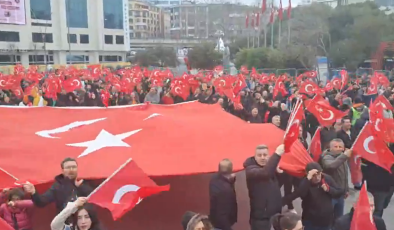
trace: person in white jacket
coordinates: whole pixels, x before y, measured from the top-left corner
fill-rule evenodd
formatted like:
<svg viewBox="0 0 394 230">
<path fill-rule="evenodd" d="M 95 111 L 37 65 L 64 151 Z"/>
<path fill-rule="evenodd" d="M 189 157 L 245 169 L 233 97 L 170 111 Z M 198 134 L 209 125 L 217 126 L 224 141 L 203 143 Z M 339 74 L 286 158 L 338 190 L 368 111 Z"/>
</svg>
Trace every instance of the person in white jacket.
<svg viewBox="0 0 394 230">
<path fill-rule="evenodd" d="M 96 213 L 90 204 L 87 204 L 87 197 L 80 197 L 74 202 L 69 202 L 65 208 L 55 217 L 51 223 L 51 230 L 102 230 L 101 225 L 99 221 Z M 65 221 L 73 214 L 73 222 L 72 226 L 65 225 Z"/>
</svg>

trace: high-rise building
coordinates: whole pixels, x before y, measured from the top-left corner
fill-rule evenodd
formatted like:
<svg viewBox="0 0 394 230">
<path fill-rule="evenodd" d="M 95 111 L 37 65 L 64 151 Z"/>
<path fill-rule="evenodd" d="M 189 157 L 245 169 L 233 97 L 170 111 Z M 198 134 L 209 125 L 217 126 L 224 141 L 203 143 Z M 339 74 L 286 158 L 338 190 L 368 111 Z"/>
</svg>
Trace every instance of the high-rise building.
<svg viewBox="0 0 394 230">
<path fill-rule="evenodd" d="M 171 34 L 170 32 L 171 30 L 171 13 L 169 11 L 163 10 L 162 9 L 161 20 L 161 31 L 163 38 L 167 38 L 166 39 L 170 38 Z"/>
<path fill-rule="evenodd" d="M 170 11 L 171 21 L 171 31 L 170 29 L 171 38 L 177 39 L 184 38 L 208 38 L 209 34 L 209 19 L 208 14 L 209 10 L 208 5 L 202 4 L 182 3 L 184 4 L 164 7 L 164 9 Z"/>
<path fill-rule="evenodd" d="M 164 37 L 164 28 L 161 28 L 165 25 L 162 22 L 164 12 L 163 12 L 161 8 L 148 1 L 142 0 L 130 0 L 129 22 L 130 30 L 130 35 L 131 39 L 136 38 L 138 39 L 143 38 L 159 38 Z"/>
<path fill-rule="evenodd" d="M 70 64 L 91 63 L 124 61 L 127 53 L 130 48 L 128 18 L 128 0 L 25 0 L 23 1 L 8 1 L 9 6 L 6 10 L 5 14 L 0 16 L 0 61 L 0 65 L 12 65 L 18 63 L 25 65 L 32 64 Z"/>
</svg>

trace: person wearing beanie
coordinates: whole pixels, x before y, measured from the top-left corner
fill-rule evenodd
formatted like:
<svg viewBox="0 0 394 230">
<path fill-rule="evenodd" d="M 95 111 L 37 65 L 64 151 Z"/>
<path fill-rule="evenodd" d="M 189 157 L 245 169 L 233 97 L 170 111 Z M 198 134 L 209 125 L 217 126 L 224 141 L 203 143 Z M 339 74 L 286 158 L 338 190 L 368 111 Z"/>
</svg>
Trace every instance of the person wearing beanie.
<svg viewBox="0 0 394 230">
<path fill-rule="evenodd" d="M 190 211 L 188 211 L 183 215 L 181 223 L 183 228 L 183 230 L 214 230 L 213 226 L 212 225 L 209 220 L 208 216 Z"/>
<path fill-rule="evenodd" d="M 304 230 L 313 230 L 317 229 L 322 230 L 329 230 L 333 221 L 333 209 L 332 200 L 344 195 L 344 190 L 338 187 L 332 178 L 332 177 L 326 174 L 322 173 L 322 167 L 316 162 L 307 163 L 306 169 L 307 176 L 301 180 L 299 187 L 291 194 L 283 198 L 282 204 L 285 204 L 299 197 L 302 199 L 302 222 L 304 226 Z"/>
</svg>

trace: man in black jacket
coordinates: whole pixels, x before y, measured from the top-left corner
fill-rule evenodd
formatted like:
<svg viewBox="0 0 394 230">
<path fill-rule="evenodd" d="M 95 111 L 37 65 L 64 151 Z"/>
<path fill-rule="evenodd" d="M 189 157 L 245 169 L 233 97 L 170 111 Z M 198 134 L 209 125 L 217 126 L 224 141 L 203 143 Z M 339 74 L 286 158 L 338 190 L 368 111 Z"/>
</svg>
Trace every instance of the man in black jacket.
<svg viewBox="0 0 394 230">
<path fill-rule="evenodd" d="M 334 211 L 332 203 L 332 200 L 341 196 L 344 194 L 344 190 L 337 187 L 333 179 L 329 175 L 322 173 L 322 168 L 317 162 L 312 162 L 307 164 L 306 168 L 307 176 L 303 178 L 298 188 L 291 194 L 283 198 L 285 204 L 286 203 L 300 197 L 302 200 L 302 221 L 304 226 L 304 230 L 329 230 L 333 222 L 333 215 Z"/>
<path fill-rule="evenodd" d="M 354 212 L 354 208 L 352 208 L 349 213 L 344 215 L 336 220 L 332 230 L 350 230 Z M 376 228 L 376 230 L 386 230 L 386 226 L 384 221 L 381 217 L 377 216 L 374 215 L 373 217 Z M 371 209 L 371 216 L 374 211 L 375 206 L 374 199 L 374 198 L 372 194 L 368 192 L 368 197 Z M 356 199 L 356 203 L 353 205 L 356 205 L 358 200 L 359 199 Z"/>
<path fill-rule="evenodd" d="M 61 162 L 62 174 L 55 177 L 55 181 L 50 188 L 45 193 L 41 195 L 37 193 L 34 185 L 30 184 L 24 184 L 24 188 L 26 192 L 32 194 L 32 200 L 35 205 L 39 207 L 44 207 L 50 203 L 55 202 L 58 213 L 64 209 L 68 202 L 73 202 L 79 197 L 85 197 L 89 195 L 93 190 L 84 180 L 77 180 L 78 170 L 78 166 L 76 160 L 72 158 L 66 158 Z"/>
<path fill-rule="evenodd" d="M 253 157 L 248 158 L 244 163 L 245 173 L 246 173 L 247 187 L 249 192 L 250 204 L 250 220 L 251 230 L 270 230 L 271 228 L 270 218 L 274 215 L 281 212 L 282 206 L 281 197 L 281 193 L 276 176 L 276 169 L 283 153 L 284 153 L 284 144 L 278 146 L 274 154 L 270 157 L 268 147 L 264 145 L 257 146 Z"/>
<path fill-rule="evenodd" d="M 219 164 L 219 169 L 218 173 L 214 174 L 210 181 L 209 187 L 210 203 L 210 213 L 209 217 L 212 224 L 216 229 L 225 230 L 231 230 L 232 225 L 237 222 L 237 205 L 236 194 L 234 186 L 235 180 L 235 174 L 232 173 L 233 167 L 232 162 L 228 159 L 223 159 Z"/>
</svg>

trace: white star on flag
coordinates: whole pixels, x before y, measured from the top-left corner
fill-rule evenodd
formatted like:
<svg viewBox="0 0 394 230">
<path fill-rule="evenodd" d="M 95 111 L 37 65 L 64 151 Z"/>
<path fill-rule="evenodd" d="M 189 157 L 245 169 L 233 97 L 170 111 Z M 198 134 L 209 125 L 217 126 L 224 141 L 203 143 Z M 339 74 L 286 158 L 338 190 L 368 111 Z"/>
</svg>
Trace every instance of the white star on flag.
<svg viewBox="0 0 394 230">
<path fill-rule="evenodd" d="M 123 141 L 126 138 L 141 131 L 142 129 L 135 130 L 128 132 L 120 134 L 114 135 L 103 129 L 94 140 L 92 140 L 84 142 L 77 143 L 67 144 L 67 146 L 80 147 L 86 147 L 86 149 L 77 157 L 79 158 L 85 156 L 98 150 L 107 147 L 130 147 L 130 145 Z"/>
</svg>

